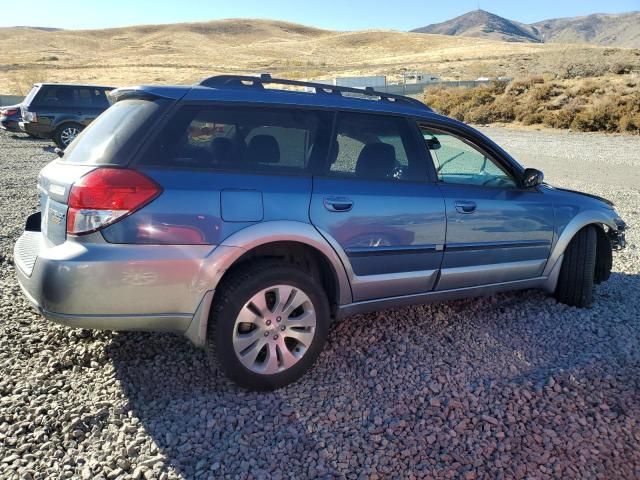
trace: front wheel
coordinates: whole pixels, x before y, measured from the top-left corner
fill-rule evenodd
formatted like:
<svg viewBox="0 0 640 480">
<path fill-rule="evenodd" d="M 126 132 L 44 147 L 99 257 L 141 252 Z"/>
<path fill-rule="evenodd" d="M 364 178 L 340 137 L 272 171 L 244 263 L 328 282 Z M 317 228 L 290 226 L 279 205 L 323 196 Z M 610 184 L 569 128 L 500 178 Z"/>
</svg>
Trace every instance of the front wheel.
<svg viewBox="0 0 640 480">
<path fill-rule="evenodd" d="M 250 264 L 230 274 L 229 279 L 224 279 L 216 293 L 212 315 L 208 325 L 207 342 L 210 361 L 217 361 L 226 375 L 241 386 L 252 389 L 269 390 L 281 387 L 296 381 L 312 366 L 324 346 L 329 326 L 329 307 L 325 291 L 311 275 L 293 266 L 271 261 L 264 261 Z"/>
<path fill-rule="evenodd" d="M 565 252 L 555 293 L 556 300 L 571 306 L 588 307 L 592 304 L 593 296 L 597 246 L 597 233 L 594 226 L 587 226 L 578 232 L 569 244 Z"/>
<path fill-rule="evenodd" d="M 56 145 L 60 148 L 64 150 L 76 137 L 82 131 L 84 127 L 77 123 L 68 123 L 62 125 L 56 129 L 53 139 Z"/>
</svg>

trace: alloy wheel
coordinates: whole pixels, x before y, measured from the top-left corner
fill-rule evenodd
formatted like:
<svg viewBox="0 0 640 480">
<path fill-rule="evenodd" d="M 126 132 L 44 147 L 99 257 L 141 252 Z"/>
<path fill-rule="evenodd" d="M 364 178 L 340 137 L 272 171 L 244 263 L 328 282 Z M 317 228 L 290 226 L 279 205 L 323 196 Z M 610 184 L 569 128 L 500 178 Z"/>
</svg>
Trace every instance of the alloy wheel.
<svg viewBox="0 0 640 480">
<path fill-rule="evenodd" d="M 313 341 L 316 328 L 316 311 L 308 295 L 298 288 L 288 285 L 274 285 L 258 292 L 242 307 L 236 319 L 233 330 L 233 348 L 240 362 L 248 369 L 256 373 L 269 375 L 282 372 L 290 368 L 303 357 Z"/>
<path fill-rule="evenodd" d="M 66 148 L 75 138 L 80 132 L 79 128 L 73 127 L 67 127 L 62 130 L 60 136 L 60 140 Z"/>
</svg>

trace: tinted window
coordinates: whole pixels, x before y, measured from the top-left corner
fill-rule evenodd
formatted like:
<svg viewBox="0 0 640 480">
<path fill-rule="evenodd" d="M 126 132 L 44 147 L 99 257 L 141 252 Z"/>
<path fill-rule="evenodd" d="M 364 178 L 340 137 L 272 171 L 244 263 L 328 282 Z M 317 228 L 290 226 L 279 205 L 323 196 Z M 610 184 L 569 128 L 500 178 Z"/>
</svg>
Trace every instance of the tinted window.
<svg viewBox="0 0 640 480">
<path fill-rule="evenodd" d="M 34 85 L 23 101 L 23 105 L 30 105 L 30 104 L 40 89 L 41 87 Z"/>
<path fill-rule="evenodd" d="M 150 165 L 179 166 L 194 168 L 212 168 L 264 172 L 300 172 L 308 169 L 312 155 L 322 156 L 323 133 L 331 123 L 323 120 L 323 113 L 300 110 L 238 107 L 208 106 L 204 107 L 183 107 L 168 124 L 143 162 Z"/>
<path fill-rule="evenodd" d="M 420 128 L 435 165 L 439 181 L 446 183 L 509 188 L 517 188 L 517 183 L 497 162 L 486 155 L 476 147 L 460 138 L 447 133 L 431 130 L 427 128 Z"/>
<path fill-rule="evenodd" d="M 48 85 L 42 87 L 33 102 L 35 106 L 44 107 L 76 107 L 99 108 L 106 108 L 109 104 L 103 89 L 88 87 L 62 86 Z"/>
<path fill-rule="evenodd" d="M 125 165 L 131 160 L 134 147 L 138 145 L 140 139 L 161 112 L 168 102 L 160 99 L 155 101 L 141 100 L 124 100 L 116 103 L 99 116 L 68 146 L 62 161 L 72 163 L 90 165 L 108 164 Z"/>
<path fill-rule="evenodd" d="M 426 164 L 415 134 L 405 119 L 397 117 L 365 114 L 341 113 L 338 117 L 336 128 L 336 136 L 333 141 L 329 169 L 331 175 L 364 179 L 421 181 L 427 178 Z"/>
</svg>

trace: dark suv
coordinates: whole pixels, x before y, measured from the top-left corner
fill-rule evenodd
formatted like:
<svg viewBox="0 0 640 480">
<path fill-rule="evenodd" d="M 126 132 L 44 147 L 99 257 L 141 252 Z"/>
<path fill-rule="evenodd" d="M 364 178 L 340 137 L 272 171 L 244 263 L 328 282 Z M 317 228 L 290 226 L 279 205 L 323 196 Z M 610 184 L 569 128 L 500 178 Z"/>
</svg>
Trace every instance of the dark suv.
<svg viewBox="0 0 640 480">
<path fill-rule="evenodd" d="M 106 95 L 113 87 L 89 85 L 36 83 L 21 105 L 22 117 L 20 129 L 30 135 L 41 138 L 52 139 L 62 150 L 88 125 L 110 105 Z"/>
<path fill-rule="evenodd" d="M 323 348 L 332 319 L 374 310 L 530 288 L 543 289 L 570 306 L 587 307 L 593 302 L 593 286 L 610 278 L 613 251 L 625 247 L 625 224 L 608 200 L 543 184 L 541 171 L 523 167 L 494 142 L 467 125 L 439 115 L 417 100 L 374 91 L 264 77 L 216 76 L 191 87 L 143 86 L 112 91 L 113 105 L 74 141 L 62 156 L 41 170 L 38 181 L 41 211 L 30 216 L 14 251 L 17 276 L 25 294 L 47 318 L 74 327 L 120 330 L 178 331 L 209 351 L 212 360 L 239 384 L 254 388 L 275 388 L 296 380 L 313 364 Z M 315 93 L 286 90 L 279 87 L 306 87 Z"/>
</svg>

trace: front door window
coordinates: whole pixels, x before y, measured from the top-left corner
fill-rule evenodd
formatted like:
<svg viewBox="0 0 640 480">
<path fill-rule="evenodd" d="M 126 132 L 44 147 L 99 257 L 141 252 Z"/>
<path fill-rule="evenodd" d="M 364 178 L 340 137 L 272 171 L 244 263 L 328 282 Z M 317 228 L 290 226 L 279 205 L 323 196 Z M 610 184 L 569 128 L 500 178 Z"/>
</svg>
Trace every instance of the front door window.
<svg viewBox="0 0 640 480">
<path fill-rule="evenodd" d="M 422 134 L 433 159 L 439 181 L 443 183 L 506 188 L 511 189 L 517 188 L 517 182 L 492 159 L 470 144 L 457 137 L 450 134 L 421 128 Z"/>
</svg>

